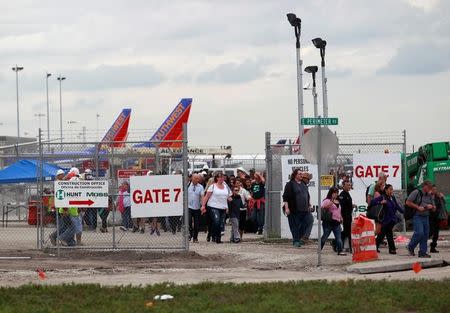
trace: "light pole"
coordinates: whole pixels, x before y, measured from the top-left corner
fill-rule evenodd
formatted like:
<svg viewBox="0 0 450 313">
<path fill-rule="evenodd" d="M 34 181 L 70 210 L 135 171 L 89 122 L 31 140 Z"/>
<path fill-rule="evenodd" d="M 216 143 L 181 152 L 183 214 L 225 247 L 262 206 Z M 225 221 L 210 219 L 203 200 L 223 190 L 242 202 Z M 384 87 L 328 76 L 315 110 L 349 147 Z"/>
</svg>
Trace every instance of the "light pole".
<svg viewBox="0 0 450 313">
<path fill-rule="evenodd" d="M 60 100 L 60 141 L 62 146 L 63 140 L 63 133 L 62 129 L 63 125 L 62 118 L 62 94 L 61 89 L 62 81 L 66 79 L 66 77 L 62 77 L 60 74 L 57 78 L 57 79 L 59 82 Z"/>
<path fill-rule="evenodd" d="M 67 124 L 70 125 L 74 125 L 78 123 L 79 122 L 74 120 L 71 120 L 67 121 Z M 71 135 L 72 137 L 72 127 L 69 126 L 68 133 L 69 131 L 69 135 L 67 136 L 71 136 L 69 138 L 69 140 L 72 140 Z"/>
<path fill-rule="evenodd" d="M 327 79 L 325 73 L 325 48 L 327 43 L 326 41 L 321 39 L 322 38 L 314 38 L 316 39 L 312 39 L 314 46 L 320 50 L 321 62 L 322 78 L 322 82 L 323 104 L 323 117 L 327 118 L 328 116 L 328 111 L 327 90 Z"/>
<path fill-rule="evenodd" d="M 19 144 L 20 132 L 20 128 L 19 109 L 19 100 L 18 81 L 18 72 L 24 69 L 24 67 L 20 67 L 16 65 L 16 66 L 11 69 L 16 72 L 16 90 L 17 108 L 17 144 Z"/>
<path fill-rule="evenodd" d="M 303 135 L 303 126 L 300 121 L 303 116 L 303 94 L 302 71 L 302 62 L 300 54 L 300 46 L 301 24 L 301 19 L 297 17 L 292 13 L 288 13 L 287 18 L 289 22 L 294 28 L 295 35 L 296 39 L 296 54 L 297 76 L 298 102 L 298 118 L 297 122 L 299 126 L 299 147 L 301 147 Z M 299 151 L 301 153 L 300 148 Z"/>
<path fill-rule="evenodd" d="M 37 113 L 33 115 L 36 117 L 38 117 L 39 125 L 39 129 L 41 129 L 41 117 L 47 116 L 45 114 L 41 113 Z"/>
<path fill-rule="evenodd" d="M 48 81 L 49 77 L 53 74 L 47 72 L 46 75 L 46 89 L 47 107 L 47 139 L 49 143 L 50 141 L 50 126 L 49 109 L 49 98 L 48 85 Z"/>
<path fill-rule="evenodd" d="M 318 70 L 318 67 L 316 66 L 309 66 L 305 68 L 305 72 L 313 74 L 312 75 L 313 83 L 312 92 L 314 104 L 314 117 L 317 118 L 318 116 L 318 106 L 317 101 L 316 82 L 316 74 Z"/>
<path fill-rule="evenodd" d="M 100 114 L 98 113 L 96 113 L 96 140 L 100 140 L 99 135 L 99 120 Z"/>
</svg>

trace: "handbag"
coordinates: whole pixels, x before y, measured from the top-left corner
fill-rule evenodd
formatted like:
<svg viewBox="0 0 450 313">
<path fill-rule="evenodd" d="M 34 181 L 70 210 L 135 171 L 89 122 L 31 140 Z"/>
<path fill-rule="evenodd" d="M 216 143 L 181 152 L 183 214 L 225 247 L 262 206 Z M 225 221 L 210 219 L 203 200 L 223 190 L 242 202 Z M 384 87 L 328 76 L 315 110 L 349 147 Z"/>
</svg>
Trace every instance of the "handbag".
<svg viewBox="0 0 450 313">
<path fill-rule="evenodd" d="M 375 205 L 368 207 L 367 212 L 367 218 L 374 220 L 377 222 L 380 222 L 379 218 L 384 216 L 383 204 L 378 204 L 376 205 Z"/>
<path fill-rule="evenodd" d="M 332 215 L 330 211 L 322 207 L 321 208 L 321 220 L 324 222 L 331 222 L 332 220 Z"/>
</svg>

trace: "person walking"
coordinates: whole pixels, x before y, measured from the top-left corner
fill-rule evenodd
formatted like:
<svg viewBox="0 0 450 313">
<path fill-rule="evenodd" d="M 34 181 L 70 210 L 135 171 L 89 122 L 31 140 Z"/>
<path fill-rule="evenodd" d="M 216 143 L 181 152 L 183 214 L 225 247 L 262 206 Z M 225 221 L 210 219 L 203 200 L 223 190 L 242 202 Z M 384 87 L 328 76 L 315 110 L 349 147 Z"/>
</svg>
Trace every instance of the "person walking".
<svg viewBox="0 0 450 313">
<path fill-rule="evenodd" d="M 243 234 L 245 230 L 248 212 L 247 210 L 248 206 L 248 202 L 251 200 L 251 196 L 249 192 L 244 188 L 242 182 L 239 180 L 237 180 L 234 188 L 236 188 L 240 191 L 238 192 L 241 197 L 243 206 L 240 209 L 239 223 L 239 227 L 240 241 L 244 240 L 243 239 Z"/>
<path fill-rule="evenodd" d="M 212 229 L 212 233 L 211 233 L 213 240 L 218 244 L 222 243 L 221 237 L 221 233 L 222 225 L 225 219 L 225 214 L 228 207 L 228 200 L 231 195 L 230 189 L 224 182 L 224 177 L 223 173 L 219 172 L 214 177 L 214 182 L 207 190 L 206 195 L 203 200 L 201 211 L 203 214 L 206 213 L 206 206 L 208 207 L 208 211 L 211 219 Z"/>
<path fill-rule="evenodd" d="M 348 240 L 348 252 L 352 252 L 351 233 L 351 227 L 353 215 L 353 209 L 357 206 L 352 202 L 352 198 L 350 194 L 350 190 L 352 189 L 352 184 L 349 180 L 342 183 L 342 187 L 343 189 L 339 195 L 338 199 L 340 204 L 341 210 L 341 214 L 343 219 L 343 223 L 342 240 L 343 246 L 345 246 L 345 240 Z"/>
<path fill-rule="evenodd" d="M 241 209 L 244 205 L 243 206 L 242 198 L 238 191 L 240 191 L 238 187 L 234 187 L 231 199 L 228 199 L 228 210 L 232 227 L 231 231 L 230 242 L 234 243 L 238 243 L 241 241 L 239 229 L 239 222 Z"/>
<path fill-rule="evenodd" d="M 97 227 L 97 208 L 93 208 L 87 207 L 89 208 L 85 208 L 84 220 L 90 230 L 95 231 Z M 88 169 L 85 170 L 83 175 L 83 179 L 88 181 L 93 180 L 94 180 L 94 178 L 92 174 L 92 170 L 88 168 Z"/>
<path fill-rule="evenodd" d="M 189 223 L 190 239 L 192 238 L 193 242 L 196 243 L 198 242 L 199 223 L 200 217 L 201 212 L 200 211 L 201 205 L 203 201 L 204 190 L 203 186 L 199 183 L 201 178 L 199 174 L 193 174 L 191 178 L 191 182 L 188 187 L 188 197 L 189 219 Z"/>
<path fill-rule="evenodd" d="M 448 219 L 446 212 L 446 205 L 444 195 L 439 191 L 437 186 L 433 185 L 431 193 L 433 197 L 436 208 L 436 212 L 430 212 L 430 233 L 429 235 L 432 240 L 430 247 L 430 253 L 438 253 L 440 252 L 436 249 L 439 236 L 439 232 L 440 222 Z"/>
<path fill-rule="evenodd" d="M 251 186 L 251 194 L 254 201 L 254 206 L 252 212 L 252 219 L 257 225 L 257 234 L 259 235 L 263 234 L 264 223 L 265 213 L 265 180 L 262 174 L 255 172 L 255 180 Z"/>
<path fill-rule="evenodd" d="M 295 247 L 299 247 L 304 243 L 301 239 L 309 226 L 306 223 L 310 209 L 310 196 L 308 191 L 308 187 L 303 178 L 309 178 L 309 173 L 303 173 L 298 169 L 294 169 L 289 182 L 285 185 L 282 197 L 283 199 L 283 213 L 287 216 L 290 229 L 292 235 L 293 245 Z"/>
<path fill-rule="evenodd" d="M 58 240 L 64 244 L 68 246 L 75 246 L 76 242 L 74 238 L 75 234 L 75 226 L 72 222 L 70 215 L 78 216 L 78 208 L 58 208 L 57 211 L 58 216 L 57 217 L 57 230 L 50 234 L 49 239 L 52 245 L 56 245 Z M 56 180 L 65 180 L 64 171 L 59 169 L 56 174 Z"/>
<path fill-rule="evenodd" d="M 334 187 L 331 187 L 328 192 L 326 198 L 322 201 L 321 208 L 322 209 L 329 212 L 331 218 L 328 220 L 324 219 L 322 220 L 323 234 L 321 238 L 321 249 L 323 249 L 325 243 L 329 236 L 332 231 L 335 237 L 336 251 L 338 255 L 347 255 L 342 252 L 341 228 L 342 218 L 341 211 L 338 199 L 338 188 Z"/>
<path fill-rule="evenodd" d="M 429 235 L 429 216 L 431 211 L 435 211 L 436 209 L 433 198 L 431 194 L 432 183 L 427 180 L 422 183 L 422 190 L 416 189 L 409 195 L 406 201 L 406 205 L 415 209 L 415 212 L 413 218 L 413 225 L 414 233 L 407 247 L 410 256 L 415 256 L 415 249 L 419 244 L 419 251 L 418 256 L 421 258 L 428 258 L 432 257 L 427 252 L 427 243 Z"/>
<path fill-rule="evenodd" d="M 127 181 L 123 181 L 120 187 L 119 188 L 119 194 L 116 205 L 118 209 L 122 216 L 122 225 L 118 228 L 123 231 L 133 230 L 133 223 L 131 217 L 131 209 L 130 188 L 129 184 Z"/>
<path fill-rule="evenodd" d="M 380 252 L 379 247 L 383 241 L 385 237 L 387 238 L 389 250 L 389 254 L 396 254 L 396 249 L 394 240 L 393 235 L 393 229 L 396 224 L 400 221 L 396 214 L 397 211 L 403 214 L 404 210 L 399 206 L 397 201 L 393 193 L 393 188 L 391 184 L 386 184 L 383 194 L 376 198 L 372 199 L 371 205 L 382 205 L 382 216 L 379 221 L 381 225 L 381 229 L 377 236 L 376 240 L 376 244 L 377 252 Z"/>
</svg>

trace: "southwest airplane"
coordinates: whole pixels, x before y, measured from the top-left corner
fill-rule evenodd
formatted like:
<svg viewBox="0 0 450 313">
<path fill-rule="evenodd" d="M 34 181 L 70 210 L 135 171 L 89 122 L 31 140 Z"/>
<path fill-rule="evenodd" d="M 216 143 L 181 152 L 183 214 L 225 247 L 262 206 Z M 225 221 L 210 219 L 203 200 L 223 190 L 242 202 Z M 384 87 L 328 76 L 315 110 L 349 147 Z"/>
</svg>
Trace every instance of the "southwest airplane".
<svg viewBox="0 0 450 313">
<path fill-rule="evenodd" d="M 149 140 L 150 141 L 140 144 L 133 145 L 136 147 L 155 147 L 155 144 L 159 143 L 159 147 L 170 148 L 181 148 L 182 146 L 183 131 L 182 126 L 183 124 L 188 122 L 191 107 L 192 103 L 192 98 L 183 98 L 178 104 L 158 129 Z"/>
</svg>

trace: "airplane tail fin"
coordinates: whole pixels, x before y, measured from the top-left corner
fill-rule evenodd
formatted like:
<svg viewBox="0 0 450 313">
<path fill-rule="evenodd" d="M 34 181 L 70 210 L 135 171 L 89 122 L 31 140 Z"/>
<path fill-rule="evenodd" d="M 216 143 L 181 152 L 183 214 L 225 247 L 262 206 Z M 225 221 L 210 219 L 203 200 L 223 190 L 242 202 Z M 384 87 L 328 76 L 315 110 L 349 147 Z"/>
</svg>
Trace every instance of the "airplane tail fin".
<svg viewBox="0 0 450 313">
<path fill-rule="evenodd" d="M 126 139 L 128 135 L 128 128 L 130 120 L 131 114 L 131 109 L 123 109 L 122 111 L 114 122 L 101 141 L 100 148 L 105 146 L 112 147 L 123 147 Z M 106 143 L 108 142 L 116 142 L 114 143 Z"/>
<path fill-rule="evenodd" d="M 148 142 L 140 144 L 135 145 L 135 147 L 155 147 L 155 144 L 159 144 L 159 147 L 174 148 L 181 148 L 182 146 L 183 131 L 182 126 L 183 124 L 188 122 L 189 118 L 190 111 L 192 103 L 192 98 L 183 98 L 177 105 L 162 124 L 153 135 Z"/>
</svg>

